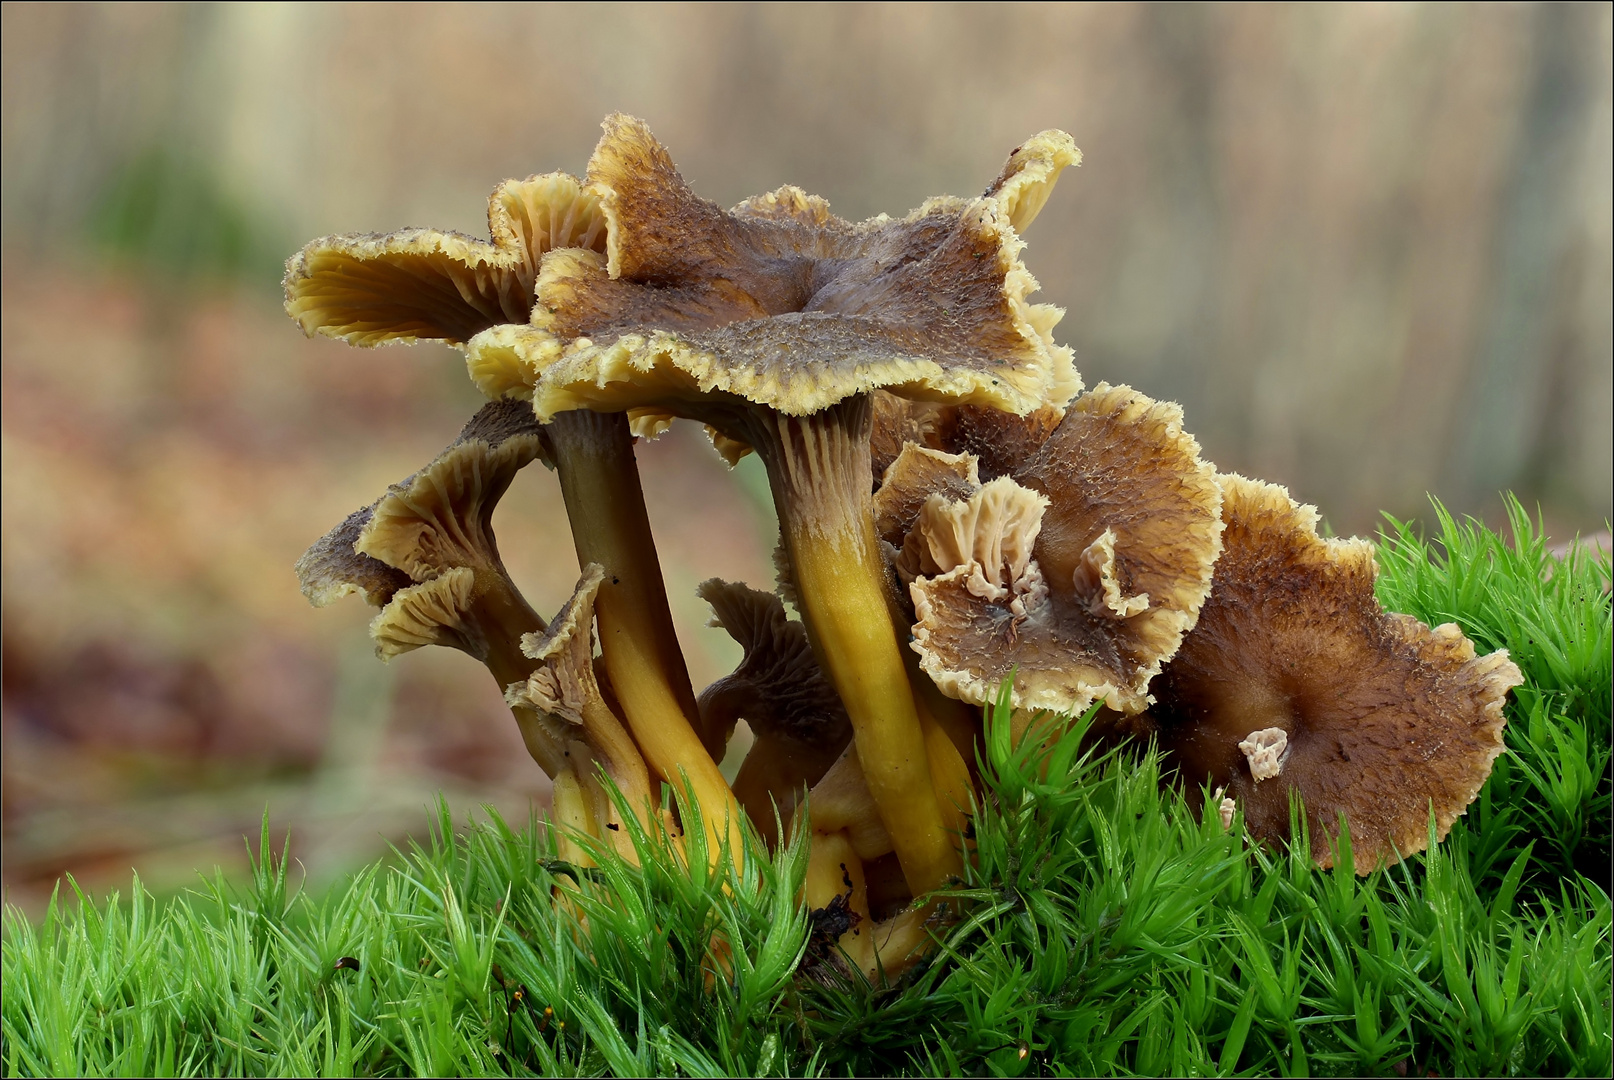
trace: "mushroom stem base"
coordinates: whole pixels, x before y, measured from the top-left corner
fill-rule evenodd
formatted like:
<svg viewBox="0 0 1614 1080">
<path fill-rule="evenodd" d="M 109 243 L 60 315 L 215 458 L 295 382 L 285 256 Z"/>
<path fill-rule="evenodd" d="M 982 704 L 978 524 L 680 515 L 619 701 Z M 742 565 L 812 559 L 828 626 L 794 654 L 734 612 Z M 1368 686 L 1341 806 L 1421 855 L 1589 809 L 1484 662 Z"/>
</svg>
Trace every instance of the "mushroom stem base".
<svg viewBox="0 0 1614 1080">
<path fill-rule="evenodd" d="M 626 834 L 608 836 L 599 833 L 599 827 L 617 819 L 614 806 L 593 771 L 598 765 L 619 789 L 641 825 L 648 829 L 655 817 L 647 771 L 640 753 L 627 732 L 602 701 L 585 704 L 581 738 L 569 737 L 560 729 L 569 726 L 565 720 L 547 718 L 535 708 L 518 705 L 510 706 L 526 749 L 555 784 L 554 809 L 558 820 L 564 812 L 568 823 L 612 841 L 613 845 L 634 857 Z M 486 665 L 502 690 L 525 681 L 537 664 L 516 648 L 517 636 L 507 633 L 490 637 Z M 588 818 L 579 824 L 574 811 L 563 811 L 562 788 L 568 783 L 589 793 Z"/>
<path fill-rule="evenodd" d="M 860 396 L 806 417 L 790 417 L 767 413 L 752 424 L 753 441 L 767 465 L 804 622 L 821 666 L 829 675 L 851 718 L 857 754 L 874 801 L 892 837 L 910 889 L 916 896 L 934 889 L 962 869 L 961 859 L 938 807 L 925 740 L 892 617 L 891 588 L 873 524 L 868 438 L 871 416 L 868 398 Z"/>
<path fill-rule="evenodd" d="M 599 563 L 608 575 L 594 602 L 604 665 L 628 726 L 650 767 L 665 781 L 679 783 L 682 769 L 699 803 L 714 855 L 726 839 L 734 853 L 741 852 L 740 808 L 693 725 L 699 714 L 673 626 L 664 584 L 650 529 L 626 415 L 575 411 L 559 414 L 549 426 L 556 466 L 580 564 Z"/>
</svg>

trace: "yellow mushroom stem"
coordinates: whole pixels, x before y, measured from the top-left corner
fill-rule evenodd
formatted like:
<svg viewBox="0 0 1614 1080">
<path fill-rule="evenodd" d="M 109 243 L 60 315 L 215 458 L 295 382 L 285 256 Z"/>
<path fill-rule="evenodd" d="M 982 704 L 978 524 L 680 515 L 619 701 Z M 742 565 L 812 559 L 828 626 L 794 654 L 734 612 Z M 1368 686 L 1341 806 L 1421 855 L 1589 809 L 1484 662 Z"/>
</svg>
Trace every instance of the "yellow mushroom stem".
<svg viewBox="0 0 1614 1080">
<path fill-rule="evenodd" d="M 599 767 L 617 786 L 642 826 L 649 830 L 654 816 L 648 777 L 641 755 L 621 723 L 602 700 L 595 698 L 583 702 L 582 739 L 557 736 L 557 723 L 529 705 L 509 704 L 528 752 L 552 779 L 556 820 L 607 841 L 631 862 L 638 857 L 611 801 L 595 770 Z M 485 665 L 503 690 L 526 682 L 539 663 L 520 651 L 522 636 L 543 633 L 546 624 L 525 601 L 499 566 L 477 569 L 477 588 L 483 592 L 472 604 L 471 615 L 486 646 Z M 574 843 L 571 853 L 581 855 Z"/>
<path fill-rule="evenodd" d="M 888 982 L 902 975 L 927 953 L 932 937 L 929 923 L 951 902 L 946 900 L 933 900 L 917 908 L 910 908 L 868 929 L 863 947 L 866 952 L 862 964 L 866 976 L 873 982 L 883 977 Z"/>
<path fill-rule="evenodd" d="M 932 901 L 917 908 L 910 908 L 877 924 L 872 920 L 866 871 L 847 831 L 814 832 L 808 868 L 803 882 L 803 900 L 811 910 L 827 908 L 837 897 L 843 897 L 848 907 L 860 917 L 858 923 L 840 937 L 837 943 L 851 963 L 857 966 L 870 980 L 897 978 L 927 952 L 931 937 L 929 923 L 947 901 Z"/>
<path fill-rule="evenodd" d="M 558 853 L 561 859 L 579 866 L 592 866 L 593 861 L 575 839 L 579 835 L 594 835 L 595 823 L 585 795 L 575 772 L 567 766 L 552 777 L 553 821 L 561 827 L 556 839 Z"/>
<path fill-rule="evenodd" d="M 916 703 L 922 715 L 928 714 L 946 735 L 971 777 L 975 778 L 981 728 L 980 709 L 967 703 L 944 695 L 931 679 L 918 669 L 918 654 L 913 654 L 913 664 L 910 671 L 916 691 Z"/>
<path fill-rule="evenodd" d="M 945 827 L 949 833 L 961 838 L 966 829 L 968 817 L 972 808 L 973 785 L 969 769 L 953 741 L 921 699 L 916 704 L 925 743 L 927 758 L 934 784 L 935 797 Z"/>
<path fill-rule="evenodd" d="M 612 761 L 610 755 L 580 741 L 573 741 L 570 746 L 572 766 L 562 773 L 579 789 L 578 797 L 584 806 L 588 826 L 587 833 L 604 841 L 630 864 L 638 865 L 638 853 L 614 803 L 596 771 L 597 765 L 612 779 L 629 807 L 633 809 L 639 825 L 653 836 L 655 817 L 649 793 L 647 772 L 635 752 L 629 762 Z M 558 777 L 555 783 L 555 806 L 558 815 L 561 808 L 561 784 Z"/>
<path fill-rule="evenodd" d="M 867 395 L 858 395 L 820 412 L 798 418 L 758 411 L 747 432 L 767 467 L 803 620 L 818 659 L 843 701 L 853 728 L 855 745 L 871 795 L 892 838 L 909 887 L 916 896 L 934 889 L 961 870 L 960 856 L 938 806 L 925 739 L 891 613 L 891 585 L 873 525 L 869 441 L 871 410 Z"/>
<path fill-rule="evenodd" d="M 814 832 L 807 871 L 803 883 L 803 899 L 810 910 L 826 909 L 837 897 L 843 897 L 847 907 L 858 917 L 857 924 L 840 936 L 837 943 L 860 968 L 866 968 L 871 954 L 867 944 L 872 923 L 863 863 L 845 831 L 827 833 Z"/>
<path fill-rule="evenodd" d="M 977 779 L 977 738 L 981 732 L 980 710 L 962 701 L 946 696 L 922 670 L 918 653 L 911 648 L 904 650 L 910 681 L 914 688 L 916 708 L 925 728 L 926 742 L 944 820 L 955 810 L 966 817 L 971 809 L 971 798 Z M 899 624 L 907 618 L 898 608 L 893 613 Z M 944 736 L 948 747 L 940 746 L 937 734 Z M 951 827 L 962 829 L 965 824 L 960 820 Z"/>
<path fill-rule="evenodd" d="M 525 682 L 538 665 L 519 651 L 523 635 L 543 632 L 545 623 L 515 590 L 507 577 L 490 569 L 477 568 L 478 590 L 486 580 L 489 586 L 473 604 L 472 614 L 479 624 L 488 649 L 483 661 L 502 691 L 514 683 Z M 552 780 L 571 767 L 565 748 L 553 737 L 535 710 L 529 707 L 512 705 L 511 709 L 526 750 Z"/>
<path fill-rule="evenodd" d="M 878 813 L 858 760 L 855 746 L 848 746 L 836 763 L 811 790 L 808 803 L 812 829 L 819 833 L 846 832 L 859 858 L 868 861 L 890 853 L 895 849 L 893 841 Z"/>
<path fill-rule="evenodd" d="M 603 842 L 620 857 L 632 865 L 639 865 L 638 853 L 595 769 L 595 759 L 581 742 L 573 742 L 571 762 L 552 778 L 552 822 L 559 828 L 556 837 L 558 855 L 563 860 L 581 867 L 595 866 L 595 861 L 580 841 L 583 836 L 593 837 Z M 638 815 L 640 824 L 652 836 L 656 835 L 654 821 L 645 810 Z M 628 787 L 613 776 L 631 805 L 638 805 Z M 642 764 L 638 771 L 643 774 Z"/>
<path fill-rule="evenodd" d="M 580 564 L 599 563 L 608 575 L 594 603 L 604 666 L 628 726 L 647 763 L 664 780 L 680 787 L 686 774 L 700 807 L 714 855 L 725 838 L 735 853 L 742 851 L 739 806 L 697 732 L 698 710 L 674 627 L 646 510 L 626 414 L 576 410 L 559 414 L 548 424 L 554 458 Z"/>
<path fill-rule="evenodd" d="M 827 833 L 814 831 L 807 870 L 803 884 L 803 898 L 810 909 L 824 909 L 838 896 L 845 897 L 851 909 L 867 921 L 870 915 L 862 860 L 858 856 L 848 835 L 844 830 Z"/>
</svg>

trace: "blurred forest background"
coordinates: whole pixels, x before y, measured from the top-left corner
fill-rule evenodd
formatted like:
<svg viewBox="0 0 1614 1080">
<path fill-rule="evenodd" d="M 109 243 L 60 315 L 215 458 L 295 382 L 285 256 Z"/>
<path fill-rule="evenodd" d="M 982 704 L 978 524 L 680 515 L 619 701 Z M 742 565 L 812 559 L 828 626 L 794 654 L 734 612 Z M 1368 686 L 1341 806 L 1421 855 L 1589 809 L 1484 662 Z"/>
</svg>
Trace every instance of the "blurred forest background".
<svg viewBox="0 0 1614 1080">
<path fill-rule="evenodd" d="M 1426 491 L 1496 524 L 1501 488 L 1515 489 L 1558 539 L 1605 528 L 1611 501 L 1611 9 L 1609 5 L 1183 6 L 736 6 L 8 5 L 3 6 L 3 861 L 6 898 L 35 910 L 64 870 L 96 890 L 124 883 L 132 865 L 158 890 L 189 884 L 195 868 L 235 867 L 266 803 L 316 881 L 423 829 L 427 800 L 440 789 L 461 814 L 485 801 L 518 821 L 547 793 L 485 671 L 458 653 L 425 649 L 384 668 L 371 657 L 361 602 L 312 611 L 289 568 L 308 542 L 440 450 L 478 403 L 456 353 L 434 346 L 363 351 L 303 338 L 279 310 L 282 260 L 316 235 L 430 224 L 485 235 L 485 196 L 501 178 L 583 166 L 609 110 L 646 116 L 697 190 L 725 205 L 788 181 L 827 197 L 846 218 L 907 211 L 929 194 L 978 192 L 1022 137 L 1049 126 L 1070 130 L 1085 153 L 1030 232 L 1025 261 L 1068 315 L 1059 330 L 1089 384 L 1108 378 L 1185 404 L 1188 425 L 1219 467 L 1285 483 L 1343 533 L 1375 530 L 1378 511 L 1426 517 Z M 729 475 L 693 427 L 640 447 L 652 518 L 698 688 L 738 658 L 692 593 L 705 576 L 769 582 L 773 516 L 754 470 Z M 553 476 L 526 471 L 496 519 L 507 561 L 538 610 L 555 609 L 578 571 Z"/>
</svg>

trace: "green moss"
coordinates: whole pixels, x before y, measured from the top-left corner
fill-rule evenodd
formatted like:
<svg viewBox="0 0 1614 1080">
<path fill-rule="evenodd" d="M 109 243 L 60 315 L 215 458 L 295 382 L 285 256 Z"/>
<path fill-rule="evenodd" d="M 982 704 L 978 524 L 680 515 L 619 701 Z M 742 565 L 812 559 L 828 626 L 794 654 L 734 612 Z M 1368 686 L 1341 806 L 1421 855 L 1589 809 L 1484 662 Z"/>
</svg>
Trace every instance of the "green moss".
<svg viewBox="0 0 1614 1080">
<path fill-rule="evenodd" d="M 1528 841 L 1538 842 L 1529 875 L 1554 877 L 1575 871 L 1607 884 L 1610 846 L 1610 696 L 1611 690 L 1610 553 L 1575 548 L 1561 561 L 1548 552 L 1544 538 L 1515 498 L 1507 498 L 1511 535 L 1505 538 L 1472 521 L 1460 524 L 1437 502 L 1438 537 L 1427 541 L 1393 517 L 1379 547 L 1379 596 L 1386 608 L 1413 614 L 1429 623 L 1456 622 L 1482 652 L 1505 647 L 1526 678 L 1508 706 L 1506 740 L 1510 753 L 1501 758 L 1469 818 L 1474 838 L 1474 874 L 1487 879 L 1502 874 Z"/>
<path fill-rule="evenodd" d="M 560 863 L 541 822 L 515 831 L 499 820 L 457 830 L 442 810 L 427 844 L 366 869 L 322 898 L 287 894 L 286 861 L 261 840 L 252 881 L 239 890 L 216 878 L 196 893 L 158 905 L 135 883 L 130 900 L 55 904 L 38 925 L 7 912 L 1 1057 L 7 1074 L 600 1074 L 778 1075 L 866 1073 L 1608 1075 L 1610 1070 L 1609 731 L 1610 621 L 1607 555 L 1553 562 L 1516 504 L 1511 541 L 1440 514 L 1441 535 L 1428 543 L 1395 521 L 1380 546 L 1383 602 L 1432 622 L 1455 620 L 1485 649 L 1507 646 L 1528 680 L 1510 709 L 1509 748 L 1480 799 L 1444 843 L 1398 867 L 1362 878 L 1315 870 L 1302 843 L 1284 851 L 1258 850 L 1161 788 L 1154 754 L 1082 752 L 1082 721 L 1044 750 L 1011 746 L 1004 708 L 989 714 L 984 797 L 974 824 L 978 860 L 949 902 L 955 915 L 932 958 L 893 986 L 872 987 L 808 956 L 810 925 L 793 901 L 804 867 L 799 845 L 768 856 L 753 835 L 742 871 L 707 872 L 696 826 L 688 866 L 637 835 L 642 869 L 611 861 L 587 871 Z"/>
</svg>

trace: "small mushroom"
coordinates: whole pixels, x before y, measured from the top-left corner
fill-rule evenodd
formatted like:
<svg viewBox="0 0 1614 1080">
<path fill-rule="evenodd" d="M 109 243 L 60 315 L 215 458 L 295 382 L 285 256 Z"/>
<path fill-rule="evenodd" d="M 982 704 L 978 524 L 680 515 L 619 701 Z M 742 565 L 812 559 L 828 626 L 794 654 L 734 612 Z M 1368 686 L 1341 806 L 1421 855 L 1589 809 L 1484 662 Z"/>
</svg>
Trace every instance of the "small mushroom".
<svg viewBox="0 0 1614 1080">
<path fill-rule="evenodd" d="M 809 637 L 847 709 L 874 797 L 894 837 L 910 886 L 923 892 L 959 869 L 959 856 L 936 810 L 926 758 L 913 752 L 924 738 L 892 618 L 892 598 L 872 522 L 869 393 L 878 389 L 934 400 L 984 402 L 1020 413 L 1065 400 L 1080 387 L 1068 352 L 1050 341 L 1059 310 L 1026 302 L 1036 282 L 1018 261 L 1019 235 L 1060 170 L 1080 157 L 1064 133 L 1047 132 L 1027 142 L 980 200 L 933 199 L 902 221 L 880 218 L 855 226 L 831 215 L 825 202 L 788 186 L 725 211 L 693 195 L 643 122 L 614 115 L 589 165 L 588 179 L 608 222 L 605 252 L 556 251 L 542 262 L 532 328 L 494 327 L 471 342 L 472 361 L 489 370 L 534 372 L 533 404 L 543 418 L 574 410 L 646 410 L 698 419 L 759 453 L 768 471 L 800 608 Z"/>
<path fill-rule="evenodd" d="M 1133 714 L 1146 707 L 1150 681 L 1193 623 L 1206 595 L 1220 544 L 1220 491 L 1193 438 L 1182 431 L 1180 409 L 1121 387 L 1101 385 L 1074 401 L 1059 424 L 1011 473 L 989 481 L 963 500 L 936 493 L 926 501 L 896 563 L 909 585 L 916 613 L 913 644 L 927 673 L 948 696 L 984 705 L 1013 671 L 1012 701 L 1016 709 L 1079 713 L 1100 698 L 1112 709 Z"/>
<path fill-rule="evenodd" d="M 1231 828 L 1237 811 L 1236 799 L 1225 796 L 1226 786 L 1217 788 L 1212 797 L 1213 799 L 1218 801 L 1218 815 L 1224 830 Z"/>
<path fill-rule="evenodd" d="M 652 795 L 648 773 L 637 746 L 605 699 L 596 678 L 593 660 L 593 604 L 606 575 L 597 563 L 585 568 L 573 595 L 544 631 L 523 635 L 520 651 L 538 664 L 525 681 L 512 683 L 506 688 L 506 699 L 513 708 L 533 710 L 563 729 L 559 734 L 569 773 L 582 798 L 580 821 L 575 823 L 583 832 L 609 840 L 618 852 L 632 860 L 637 857 L 629 835 L 623 830 L 620 814 L 594 771 L 597 765 L 615 784 L 627 805 L 637 811 L 640 825 L 648 827 Z"/>
<path fill-rule="evenodd" d="M 1363 873 L 1425 848 L 1431 805 L 1440 839 L 1479 792 L 1503 746 L 1503 708 L 1508 690 L 1523 678 L 1504 650 L 1481 657 L 1453 623 L 1431 628 L 1409 616 L 1384 612 L 1374 596 L 1374 547 L 1363 539 L 1325 540 L 1317 535 L 1315 508 L 1294 503 L 1282 487 L 1222 475 L 1223 549 L 1210 595 L 1195 626 L 1153 685 L 1156 701 L 1142 719 L 1175 761 L 1190 799 L 1196 802 L 1206 781 L 1218 788 L 1224 822 L 1238 806 L 1253 836 L 1280 841 L 1289 835 L 1291 789 L 1302 795 L 1317 862 L 1330 867 L 1340 814 L 1349 821 L 1356 872 Z"/>
<path fill-rule="evenodd" d="M 288 262 L 285 280 L 286 308 L 307 333 L 334 337 L 362 346 L 430 339 L 460 345 L 489 327 L 529 321 L 541 262 L 549 254 L 604 252 L 608 220 L 596 194 L 567 173 L 553 173 L 501 184 L 489 199 L 490 242 L 428 229 L 409 229 L 386 235 L 345 235 L 314 240 Z M 558 473 L 580 563 L 605 565 L 609 577 L 596 603 L 605 665 L 625 714 L 651 766 L 667 781 L 689 777 L 715 841 L 731 818 L 729 840 L 738 845 L 737 807 L 715 763 L 723 748 L 696 734 L 696 703 L 673 624 L 644 504 L 627 417 L 578 413 L 555 417 L 545 436 L 551 448 L 546 460 Z M 532 372 L 520 367 L 505 369 L 484 352 L 470 359 L 472 379 L 494 400 L 529 396 Z"/>
<path fill-rule="evenodd" d="M 372 604 L 384 605 L 370 626 L 378 654 L 385 660 L 430 643 L 462 650 L 487 665 L 501 689 L 528 676 L 534 665 L 519 652 L 522 636 L 546 625 L 520 594 L 501 562 L 492 527 L 493 511 L 518 470 L 544 454 L 542 431 L 523 402 L 488 403 L 468 422 L 456 440 L 426 467 L 393 487 L 373 505 L 354 513 L 309 549 L 295 566 L 306 596 L 320 607 L 351 591 L 361 591 Z M 528 750 L 551 777 L 565 766 L 565 752 L 541 717 L 523 708 L 515 714 Z"/>
<path fill-rule="evenodd" d="M 699 585 L 698 594 L 712 606 L 711 626 L 723 628 L 745 650 L 742 662 L 733 673 L 709 685 L 698 698 L 705 729 L 726 734 L 743 718 L 757 737 L 733 783 L 734 794 L 764 836 L 771 834 L 775 804 L 782 819 L 788 821 L 801 794 L 819 781 L 841 755 L 851 737 L 851 726 L 842 703 L 818 666 L 801 623 L 788 619 L 779 596 L 713 578 Z"/>
<path fill-rule="evenodd" d="M 1275 778 L 1280 774 L 1288 746 L 1287 732 L 1281 727 L 1270 727 L 1253 732 L 1245 739 L 1238 743 L 1238 749 L 1245 755 L 1252 780 L 1258 784 L 1263 780 Z"/>
</svg>

